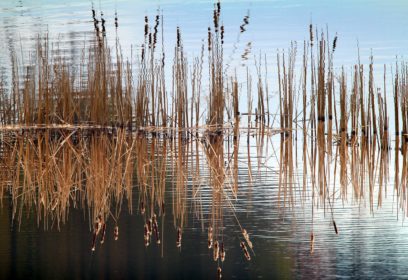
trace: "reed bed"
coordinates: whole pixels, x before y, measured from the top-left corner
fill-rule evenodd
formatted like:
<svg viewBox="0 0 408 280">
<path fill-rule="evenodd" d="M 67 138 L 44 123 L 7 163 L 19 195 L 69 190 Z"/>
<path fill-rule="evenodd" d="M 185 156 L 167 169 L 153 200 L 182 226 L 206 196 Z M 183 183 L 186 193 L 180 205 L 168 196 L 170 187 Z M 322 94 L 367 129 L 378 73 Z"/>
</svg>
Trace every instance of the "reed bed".
<svg viewBox="0 0 408 280">
<path fill-rule="evenodd" d="M 95 32 L 94 42 L 84 50 L 80 70 L 76 71 L 57 55 L 53 56 L 47 38 L 39 40 L 30 66 L 19 65 L 17 57 L 12 58 L 12 83 L 8 88 L 0 78 L 0 173 L 1 199 L 6 195 L 12 202 L 13 217 L 21 222 L 24 215 L 34 209 L 38 224 L 48 228 L 66 223 L 70 207 L 79 207 L 89 214 L 90 228 L 93 232 L 91 249 L 96 250 L 97 240 L 104 244 L 107 225 L 111 228 L 115 240 L 119 239 L 118 222 L 125 198 L 130 212 L 135 209 L 143 218 L 145 247 L 154 242 L 162 247 L 162 231 L 160 226 L 166 214 L 167 202 L 171 205 L 177 239 L 174 245 L 182 249 L 182 235 L 191 211 L 202 223 L 202 227 L 208 231 L 208 247 L 213 250 L 213 259 L 220 265 L 224 260 L 229 243 L 224 222 L 225 212 L 232 213 L 235 223 L 241 233 L 238 237 L 244 258 L 250 261 L 255 249 L 245 228 L 236 217 L 235 202 L 242 199 L 238 169 L 243 165 L 247 171 L 250 184 L 254 184 L 263 169 L 280 180 L 276 189 L 280 209 L 291 211 L 299 201 L 312 200 L 312 224 L 315 208 L 322 208 L 328 212 L 336 234 L 342 230 L 335 222 L 334 204 L 338 201 L 346 202 L 350 196 L 357 203 L 364 203 L 368 198 L 370 210 L 374 211 L 375 204 L 380 207 L 388 185 L 392 184 L 398 198 L 398 210 L 408 214 L 407 180 L 408 168 L 408 66 L 397 62 L 393 73 L 392 91 L 394 102 L 387 103 L 387 69 L 384 65 L 384 81 L 374 81 L 374 57 L 368 65 L 368 76 L 359 59 L 350 74 L 343 68 L 336 74 L 333 60 L 338 39 L 337 33 L 331 43 L 327 31 L 318 36 L 312 24 L 309 28 L 310 38 L 303 43 L 302 68 L 297 70 L 298 46 L 294 41 L 287 51 L 278 50 L 276 67 L 278 95 L 272 98 L 269 92 L 270 85 L 266 58 L 255 58 L 256 80 L 252 76 L 250 68 L 246 67 L 246 81 L 241 81 L 236 74 L 229 76 L 224 59 L 224 31 L 221 3 L 214 4 L 213 19 L 199 56 L 190 63 L 184 50 L 181 27 L 177 29 L 171 68 L 171 83 L 166 78 L 163 33 L 163 15 L 157 13 L 152 22 L 146 15 L 144 29 L 144 40 L 134 63 L 123 59 L 119 41 L 111 48 L 106 41 L 105 21 L 92 10 Z M 205 189 L 211 192 L 210 206 L 206 210 L 201 195 Z M 310 249 L 312 254 L 317 238 L 312 227 Z M 249 22 L 249 15 L 237 32 L 244 33 Z M 266 159 L 275 160 L 277 168 L 274 173 Z M 390 134 L 392 115 L 394 119 L 395 139 Z M 275 147 L 272 137 L 280 138 L 279 147 Z M 136 208 L 132 203 L 135 193 L 139 198 Z M 300 168 L 297 163 L 298 155 L 302 163 Z M 394 174 L 390 174 L 390 165 L 395 169 Z M 119 26 L 116 16 L 115 27 Z"/>
</svg>

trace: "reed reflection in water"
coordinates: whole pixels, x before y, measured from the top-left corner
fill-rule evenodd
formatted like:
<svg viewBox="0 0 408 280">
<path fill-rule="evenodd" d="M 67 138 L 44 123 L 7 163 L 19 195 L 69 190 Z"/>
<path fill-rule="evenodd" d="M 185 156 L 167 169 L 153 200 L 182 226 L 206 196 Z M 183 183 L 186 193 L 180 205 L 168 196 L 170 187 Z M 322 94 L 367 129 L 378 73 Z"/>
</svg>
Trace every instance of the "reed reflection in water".
<svg viewBox="0 0 408 280">
<path fill-rule="evenodd" d="M 39 38 L 36 50 L 27 67 L 17 55 L 12 53 L 10 77 L 0 82 L 1 158 L 1 195 L 7 210 L 3 217 L 14 229 L 5 233 L 11 241 L 8 249 L 17 261 L 19 229 L 40 227 L 32 236 L 47 236 L 58 228 L 72 239 L 67 244 L 75 244 L 80 254 L 63 262 L 81 261 L 76 278 L 102 274 L 114 277 L 126 277 L 140 273 L 139 277 L 188 277 L 196 273 L 204 278 L 226 275 L 292 277 L 297 275 L 318 277 L 348 274 L 370 276 L 378 273 L 401 277 L 406 267 L 398 271 L 401 256 L 383 243 L 398 244 L 405 228 L 386 233 L 389 216 L 370 217 L 377 207 L 395 219 L 406 212 L 407 138 L 407 70 L 405 62 L 396 62 L 395 71 L 383 70 L 383 80 L 375 80 L 373 55 L 367 67 L 359 61 L 348 75 L 344 67 L 337 72 L 333 62 L 339 37 L 330 38 L 327 31 L 321 31 L 311 24 L 299 65 L 298 44 L 292 43 L 287 51 L 278 51 L 276 59 L 277 95 L 271 95 L 266 55 L 255 58 L 255 75 L 249 66 L 245 75 L 229 75 L 224 53 L 225 29 L 222 20 L 221 3 L 214 4 L 212 21 L 198 56 L 191 60 L 186 55 L 181 28 L 177 28 L 172 64 L 168 65 L 165 59 L 162 13 L 144 19 L 144 39 L 134 61 L 124 59 L 118 38 L 112 48 L 106 39 L 105 19 L 92 8 L 94 31 L 90 46 L 83 49 L 80 67 L 73 67 L 46 38 Z M 36 272 L 40 277 L 62 271 L 48 268 L 45 261 Z M 24 274 L 13 260 L 5 276 Z M 183 258 L 189 263 L 198 258 L 203 270 L 184 266 Z M 137 252 L 138 269 L 130 270 L 131 252 Z M 245 33 L 251 18 L 245 15 L 239 33 Z M 349 255 L 353 244 L 360 244 L 355 255 L 337 260 L 339 256 Z M 76 231 L 70 225 L 72 218 L 76 224 L 89 223 Z M 376 219 L 382 222 L 367 231 L 365 226 Z M 359 262 L 358 274 L 349 269 Z M 179 256 L 166 260 L 166 253 Z M 379 232 L 382 238 L 369 242 Z M 177 259 L 179 269 L 171 269 Z M 390 130 L 395 130 L 395 138 L 390 136 Z M 121 25 L 115 18 L 115 29 Z M 143 254 L 147 263 L 139 261 Z M 29 258 L 30 266 L 36 256 Z M 67 264 L 67 270 L 76 264 Z"/>
</svg>

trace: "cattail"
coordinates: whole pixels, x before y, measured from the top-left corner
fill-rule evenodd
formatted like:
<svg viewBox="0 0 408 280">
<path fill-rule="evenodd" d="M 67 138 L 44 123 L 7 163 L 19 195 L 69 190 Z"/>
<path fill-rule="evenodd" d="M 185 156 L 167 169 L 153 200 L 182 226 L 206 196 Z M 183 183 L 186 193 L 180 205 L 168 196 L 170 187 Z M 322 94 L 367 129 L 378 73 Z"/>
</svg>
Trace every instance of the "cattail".
<svg viewBox="0 0 408 280">
<path fill-rule="evenodd" d="M 92 17 L 94 22 L 95 30 L 97 27 L 97 25 L 99 22 L 96 17 L 96 12 L 94 8 L 92 8 Z"/>
<path fill-rule="evenodd" d="M 247 15 L 243 18 L 243 22 L 245 22 L 241 25 L 240 26 L 240 33 L 242 33 L 246 31 L 245 26 L 249 24 L 249 16 Z"/>
<path fill-rule="evenodd" d="M 214 28 L 216 33 L 218 32 L 218 16 L 216 10 L 214 10 L 213 17 Z"/>
<path fill-rule="evenodd" d="M 246 15 L 243 20 L 245 25 L 248 25 L 249 23 L 249 17 L 250 16 Z"/>
<path fill-rule="evenodd" d="M 159 25 L 159 17 L 160 19 L 159 15 L 156 15 L 154 30 L 153 39 L 153 49 L 155 49 L 157 42 L 158 27 Z"/>
<path fill-rule="evenodd" d="M 91 248 L 92 251 L 95 251 L 96 245 L 96 240 L 97 236 L 95 232 L 94 231 L 93 236 Z"/>
<path fill-rule="evenodd" d="M 333 41 L 333 47 L 332 52 L 334 52 L 336 48 L 337 45 L 337 41 L 338 37 L 336 32 L 336 35 Z"/>
<path fill-rule="evenodd" d="M 117 13 L 115 10 L 115 28 L 118 28 L 118 20 Z"/>
<path fill-rule="evenodd" d="M 118 240 L 119 234 L 119 230 L 118 226 L 115 226 L 114 229 L 114 239 L 115 241 Z"/>
<path fill-rule="evenodd" d="M 213 230 L 211 226 L 208 229 L 208 248 L 211 249 L 213 245 Z"/>
<path fill-rule="evenodd" d="M 156 214 L 153 214 L 152 218 L 153 232 L 156 238 L 156 243 L 159 244 L 161 243 L 159 230 L 158 229 L 158 225 L 157 218 Z"/>
<path fill-rule="evenodd" d="M 100 215 L 96 218 L 96 220 L 94 226 L 94 231 L 96 235 L 98 235 L 102 227 L 102 219 Z"/>
<path fill-rule="evenodd" d="M 152 218 L 148 219 L 146 223 L 147 225 L 147 229 L 150 236 L 152 235 L 152 219 L 150 219 Z"/>
<path fill-rule="evenodd" d="M 218 267 L 217 270 L 217 279 L 221 279 L 222 277 L 222 271 L 221 267 Z"/>
<path fill-rule="evenodd" d="M 105 23 L 105 19 L 103 17 L 103 12 L 101 12 L 101 18 L 102 32 L 103 36 L 107 35 L 106 34 Z"/>
<path fill-rule="evenodd" d="M 158 230 L 157 228 L 155 231 L 156 240 L 156 244 L 161 244 L 160 235 L 159 231 Z"/>
<path fill-rule="evenodd" d="M 105 239 L 106 231 L 106 223 L 103 223 L 102 228 L 102 238 L 101 236 L 100 244 L 103 244 Z"/>
<path fill-rule="evenodd" d="M 145 213 L 145 208 L 144 201 L 141 201 L 140 206 L 140 212 L 143 216 Z M 144 45 L 142 45 L 142 61 L 144 58 Z"/>
<path fill-rule="evenodd" d="M 144 242 L 146 247 L 149 246 L 150 242 L 150 235 L 151 235 L 149 231 L 149 229 L 147 223 L 144 226 Z"/>
<path fill-rule="evenodd" d="M 92 8 L 92 15 L 94 23 L 95 33 L 96 31 L 96 36 L 99 37 L 99 28 L 98 23 L 99 25 L 99 21 L 96 17 L 96 12 L 94 8 Z"/>
<path fill-rule="evenodd" d="M 309 26 L 310 39 L 310 43 L 313 48 L 314 40 L 313 30 L 313 26 L 311 23 Z"/>
<path fill-rule="evenodd" d="M 224 34 L 225 30 L 224 29 L 224 25 L 222 25 L 221 28 L 221 44 L 224 44 Z"/>
<path fill-rule="evenodd" d="M 225 243 L 221 242 L 220 247 L 220 258 L 223 263 L 225 260 L 226 252 L 225 254 L 224 244 Z"/>
<path fill-rule="evenodd" d="M 144 36 L 147 37 L 148 33 L 148 18 L 149 17 L 145 16 L 145 23 L 144 32 Z"/>
<path fill-rule="evenodd" d="M 142 61 L 144 61 L 145 55 L 145 51 L 144 44 L 142 44 L 141 49 L 141 57 Z M 142 215 L 145 214 L 145 210 L 144 203 L 142 200 L 141 205 L 141 213 Z"/>
<path fill-rule="evenodd" d="M 249 235 L 245 229 L 242 229 L 242 232 L 243 236 L 247 243 L 250 248 L 252 249 L 253 247 L 252 243 L 249 238 Z"/>
<path fill-rule="evenodd" d="M 182 236 L 181 228 L 179 226 L 177 232 L 177 237 L 176 244 L 177 248 L 181 248 L 181 244 Z"/>
<path fill-rule="evenodd" d="M 314 235 L 312 231 L 310 237 L 311 241 L 310 246 L 310 251 L 312 255 L 314 251 Z"/>
<path fill-rule="evenodd" d="M 101 229 L 102 223 L 102 218 L 100 214 L 96 219 L 96 223 L 95 227 L 96 226 L 97 233 L 98 235 Z"/>
<path fill-rule="evenodd" d="M 338 229 L 334 220 L 333 219 L 333 224 L 336 235 L 338 235 Z"/>
<path fill-rule="evenodd" d="M 215 241 L 214 244 L 213 253 L 213 257 L 214 261 L 217 261 L 219 258 L 219 245 L 218 241 Z"/>
<path fill-rule="evenodd" d="M 92 245 L 91 247 L 92 251 L 95 251 L 96 245 L 96 240 L 100 230 L 100 221 L 99 217 L 97 217 L 96 222 L 94 224 L 94 230 L 93 234 Z"/>
<path fill-rule="evenodd" d="M 251 257 L 244 242 L 242 240 L 240 244 L 240 245 L 243 251 L 245 257 L 249 262 L 251 259 Z"/>
<path fill-rule="evenodd" d="M 177 47 L 180 48 L 181 42 L 181 36 L 179 27 L 177 27 Z"/>
</svg>

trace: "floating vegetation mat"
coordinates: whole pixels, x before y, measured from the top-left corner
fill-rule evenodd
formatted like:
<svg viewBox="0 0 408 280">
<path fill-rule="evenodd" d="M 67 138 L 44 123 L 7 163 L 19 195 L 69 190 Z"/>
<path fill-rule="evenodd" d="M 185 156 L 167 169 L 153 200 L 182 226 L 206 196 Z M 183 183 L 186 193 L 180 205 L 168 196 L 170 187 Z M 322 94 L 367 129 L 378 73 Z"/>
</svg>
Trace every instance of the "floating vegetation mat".
<svg viewBox="0 0 408 280">
<path fill-rule="evenodd" d="M 226 246 L 240 246 L 245 258 L 250 261 L 256 250 L 251 241 L 251 235 L 236 217 L 235 208 L 237 201 L 245 198 L 240 192 L 239 166 L 244 166 L 251 185 L 256 183 L 260 169 L 278 179 L 278 185 L 270 187 L 277 192 L 279 210 L 290 213 L 296 205 L 311 205 L 312 210 L 323 207 L 332 223 L 334 235 L 342 232 L 336 224 L 335 202 L 367 204 L 371 211 L 380 206 L 387 191 L 396 196 L 398 212 L 407 213 L 408 139 L 408 66 L 403 62 L 397 62 L 392 72 L 385 67 L 380 81 L 374 79 L 373 57 L 367 67 L 359 62 L 348 72 L 343 68 L 334 68 L 333 63 L 338 37 L 330 40 L 327 32 L 321 32 L 310 25 L 310 38 L 302 44 L 303 54 L 299 55 L 298 44 L 292 43 L 287 51 L 278 51 L 274 71 L 279 78 L 272 81 L 268 73 L 266 57 L 255 56 L 254 74 L 248 66 L 243 78 L 236 74 L 230 75 L 224 57 L 224 27 L 221 20 L 221 4 L 216 3 L 213 13 L 213 20 L 198 57 L 189 60 L 185 54 L 181 30 L 177 28 L 175 45 L 171 65 L 166 65 L 161 13 L 152 20 L 145 18 L 144 41 L 133 62 L 123 59 L 118 39 L 114 47 L 108 46 L 105 37 L 105 22 L 93 12 L 95 39 L 83 52 L 81 67 L 73 67 L 62 59 L 58 50 L 50 50 L 48 39 L 40 39 L 29 66 L 20 65 L 18 57 L 12 57 L 11 84 L 5 79 L 0 80 L 0 197 L 11 201 L 13 218 L 21 222 L 27 211 L 35 211 L 39 226 L 57 227 L 66 222 L 71 207 L 81 208 L 91 216 L 92 242 L 90 248 L 94 250 L 105 241 L 105 234 L 113 234 L 115 241 L 121 237 L 118 223 L 124 200 L 130 213 L 142 215 L 144 222 L 144 242 L 147 247 L 152 243 L 161 244 L 161 222 L 166 204 L 171 205 L 174 228 L 178 235 L 173 245 L 182 248 L 183 232 L 189 214 L 200 218 L 208 235 L 208 248 L 213 250 L 213 261 L 222 262 L 226 259 Z M 232 213 L 241 233 L 239 244 L 224 244 L 224 212 Z M 251 21 L 246 15 L 238 32 L 243 34 Z M 209 189 L 210 203 L 203 205 L 201 192 Z M 313 253 L 316 234 L 311 230 L 309 252 Z M 244 59 L 251 55 L 251 43 L 247 43 Z M 270 91 L 270 84 L 277 86 L 276 95 Z M 138 205 L 131 204 L 134 195 L 138 196 Z M 112 223 L 112 231 L 107 232 L 107 222 Z M 115 27 L 120 28 L 116 17 Z M 221 268 L 216 272 L 221 277 Z"/>
</svg>

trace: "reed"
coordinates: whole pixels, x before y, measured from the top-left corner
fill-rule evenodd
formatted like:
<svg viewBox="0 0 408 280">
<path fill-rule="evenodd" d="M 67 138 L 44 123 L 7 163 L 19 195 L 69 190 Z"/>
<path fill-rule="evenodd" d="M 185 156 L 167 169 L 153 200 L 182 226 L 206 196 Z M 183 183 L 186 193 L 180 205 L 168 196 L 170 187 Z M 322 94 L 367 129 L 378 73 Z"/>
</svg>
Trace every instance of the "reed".
<svg viewBox="0 0 408 280">
<path fill-rule="evenodd" d="M 236 215 L 236 202 L 250 197 L 241 186 L 245 179 L 240 170 L 244 166 L 249 187 L 256 185 L 264 174 L 278 177 L 279 184 L 275 189 L 280 209 L 294 213 L 297 205 L 311 199 L 312 221 L 309 250 L 313 255 L 315 239 L 313 228 L 315 208 L 320 207 L 329 211 L 335 234 L 340 233 L 334 218 L 334 204 L 338 201 L 345 203 L 351 195 L 355 202 L 363 204 L 367 200 L 371 211 L 382 206 L 388 183 L 394 184 L 400 210 L 407 213 L 408 137 L 408 66 L 397 62 L 393 76 L 393 102 L 387 102 L 387 69 L 384 65 L 382 88 L 375 80 L 373 55 L 367 69 L 359 60 L 349 74 L 343 66 L 339 72 L 333 60 L 339 36 L 330 41 L 328 33 L 318 33 L 310 24 L 309 39 L 303 43 L 302 65 L 297 69 L 298 47 L 293 41 L 287 51 L 276 51 L 277 97 L 271 97 L 266 57 L 255 57 L 255 77 L 250 66 L 245 66 L 246 76 L 242 81 L 237 72 L 229 76 L 229 64 L 224 62 L 225 33 L 221 4 L 216 2 L 212 14 L 213 24 L 209 27 L 199 55 L 191 60 L 185 50 L 181 28 L 177 28 L 169 82 L 164 51 L 163 16 L 159 12 L 152 21 L 146 16 L 144 26 L 144 39 L 134 61 L 123 58 L 119 39 L 112 48 L 106 43 L 106 21 L 92 9 L 92 15 L 95 33 L 92 43 L 83 50 L 80 70 L 76 71 L 51 48 L 47 37 L 39 40 L 30 66 L 21 65 L 17 56 L 11 57 L 11 84 L 7 86 L 6 78 L 0 76 L 0 198 L 11 197 L 13 218 L 20 222 L 33 209 L 38 224 L 43 223 L 45 228 L 58 227 L 67 221 L 71 207 L 81 208 L 89 215 L 92 250 L 96 250 L 98 242 L 102 245 L 111 233 L 116 241 L 119 237 L 119 219 L 125 201 L 129 212 L 133 213 L 132 197 L 139 196 L 138 211 L 143 221 L 144 243 L 147 248 L 154 239 L 161 247 L 166 205 L 171 205 L 174 228 L 177 233 L 176 246 L 180 249 L 190 213 L 208 227 L 207 240 L 214 260 L 224 262 L 226 253 L 224 248 L 230 241 L 226 235 L 225 213 L 229 212 L 242 234 L 240 245 L 247 261 L 254 255 L 252 241 Z M 239 34 L 246 32 L 249 22 L 248 14 L 238 30 Z M 272 172 L 265 159 L 276 158 L 277 170 Z M 394 115 L 395 138 L 389 133 L 391 116 Z M 242 59 L 249 64 L 250 43 L 247 53 Z M 272 137 L 279 138 L 279 148 L 275 147 Z M 204 199 L 203 190 L 210 194 L 209 199 Z M 298 169 L 298 153 L 303 165 Z M 117 14 L 114 27 L 119 28 Z M 391 165 L 396 171 L 390 175 Z M 270 114 L 274 108 L 278 114 Z"/>
</svg>

